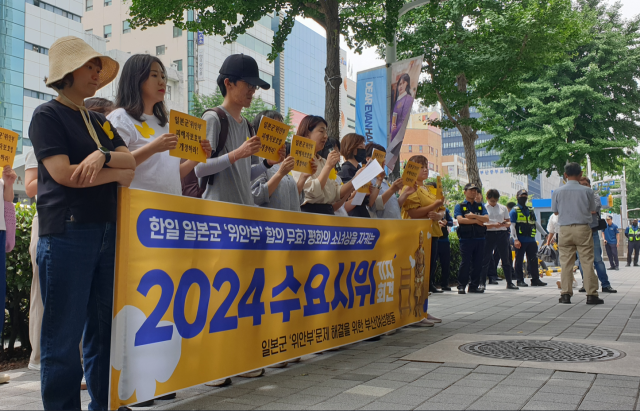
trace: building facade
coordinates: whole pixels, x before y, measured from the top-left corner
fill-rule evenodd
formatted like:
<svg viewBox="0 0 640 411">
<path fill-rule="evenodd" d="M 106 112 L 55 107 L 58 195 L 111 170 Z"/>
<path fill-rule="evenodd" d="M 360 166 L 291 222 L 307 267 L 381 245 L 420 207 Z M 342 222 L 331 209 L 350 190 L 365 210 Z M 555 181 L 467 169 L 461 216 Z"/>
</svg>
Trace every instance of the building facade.
<svg viewBox="0 0 640 411">
<path fill-rule="evenodd" d="M 442 159 L 442 174 L 450 177 L 459 181 L 460 185 L 464 186 L 469 182 L 467 173 L 466 168 L 466 162 L 463 156 L 455 155 L 443 156 Z"/>
</svg>

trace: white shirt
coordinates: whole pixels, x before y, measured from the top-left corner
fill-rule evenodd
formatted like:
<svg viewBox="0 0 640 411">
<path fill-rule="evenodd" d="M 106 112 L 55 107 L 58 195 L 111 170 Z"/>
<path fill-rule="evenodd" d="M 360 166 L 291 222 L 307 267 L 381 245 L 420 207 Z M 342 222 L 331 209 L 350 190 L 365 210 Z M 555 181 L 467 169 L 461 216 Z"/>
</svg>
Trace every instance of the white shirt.
<svg viewBox="0 0 640 411">
<path fill-rule="evenodd" d="M 32 150 L 27 153 L 25 160 L 25 171 L 31 169 L 37 169 L 38 167 L 38 162 L 35 155 L 35 152 L 36 151 Z M 36 202 L 37 204 L 37 193 L 35 197 Z M 36 217 L 37 215 L 37 210 L 36 212 Z"/>
<path fill-rule="evenodd" d="M 135 171 L 135 176 L 130 186 L 132 188 L 140 189 L 176 195 L 182 195 L 180 172 L 180 158 L 169 156 L 169 150 L 152 155 L 149 159 L 138 165 Z M 155 133 L 143 137 L 136 125 L 143 129 L 143 124 L 129 116 L 123 108 L 119 108 L 106 117 L 117 131 L 132 152 L 150 143 L 160 136 L 169 132 L 169 123 L 161 127 L 158 120 L 155 116 L 142 114 L 141 118 Z"/>
<path fill-rule="evenodd" d="M 489 203 L 484 204 L 489 217 L 489 223 L 492 224 L 504 222 L 505 220 L 510 221 L 509 213 L 507 207 L 501 204 L 497 203 L 495 207 L 490 205 Z M 507 231 L 508 227 L 504 227 L 496 228 L 487 228 L 487 231 Z"/>
<path fill-rule="evenodd" d="M 558 215 L 552 214 L 548 221 L 547 230 L 548 233 L 553 234 L 559 233 Z"/>
</svg>

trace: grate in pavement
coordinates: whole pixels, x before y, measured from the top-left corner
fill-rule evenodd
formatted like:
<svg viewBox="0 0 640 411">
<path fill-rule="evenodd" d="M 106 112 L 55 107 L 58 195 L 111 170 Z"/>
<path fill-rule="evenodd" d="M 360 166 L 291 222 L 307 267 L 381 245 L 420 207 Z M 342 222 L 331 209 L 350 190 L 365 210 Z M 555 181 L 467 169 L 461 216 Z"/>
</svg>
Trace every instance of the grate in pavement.
<svg viewBox="0 0 640 411">
<path fill-rule="evenodd" d="M 586 344 L 558 341 L 536 340 L 506 340 L 502 341 L 487 341 L 464 344 L 458 348 L 465 353 L 498 359 L 525 361 L 548 362 L 588 362 L 612 360 L 623 358 L 626 354 L 620 350 Z"/>
</svg>

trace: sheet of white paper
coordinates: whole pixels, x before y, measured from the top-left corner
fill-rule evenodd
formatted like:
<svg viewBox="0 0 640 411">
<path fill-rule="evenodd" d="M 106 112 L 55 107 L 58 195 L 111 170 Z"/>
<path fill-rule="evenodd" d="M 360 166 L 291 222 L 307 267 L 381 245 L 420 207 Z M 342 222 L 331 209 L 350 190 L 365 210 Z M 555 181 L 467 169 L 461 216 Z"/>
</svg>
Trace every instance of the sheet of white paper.
<svg viewBox="0 0 640 411">
<path fill-rule="evenodd" d="M 357 206 L 361 205 L 362 204 L 365 197 L 366 197 L 366 193 L 357 192 L 351 202 L 352 205 Z"/>
<path fill-rule="evenodd" d="M 370 182 L 374 178 L 378 175 L 384 171 L 378 162 L 374 160 L 370 162 L 368 166 L 357 176 L 352 180 L 353 185 L 355 190 L 357 190 L 364 185 Z"/>
</svg>

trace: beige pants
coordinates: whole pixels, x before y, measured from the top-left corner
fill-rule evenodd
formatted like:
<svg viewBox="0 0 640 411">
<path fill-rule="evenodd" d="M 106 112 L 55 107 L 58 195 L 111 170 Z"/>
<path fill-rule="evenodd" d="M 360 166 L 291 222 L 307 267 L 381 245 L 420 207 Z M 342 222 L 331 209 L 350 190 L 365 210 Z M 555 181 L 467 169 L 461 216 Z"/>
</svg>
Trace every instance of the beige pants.
<svg viewBox="0 0 640 411">
<path fill-rule="evenodd" d="M 594 271 L 594 251 L 593 238 L 591 228 L 587 225 L 572 225 L 568 226 L 560 226 L 559 243 L 560 260 L 562 268 L 561 275 L 562 294 L 573 295 L 572 285 L 573 279 L 573 268 L 576 258 L 576 250 L 579 254 L 584 274 L 583 282 L 587 295 L 598 295 L 597 290 L 599 286 L 598 279 Z"/>
<path fill-rule="evenodd" d="M 29 318 L 29 339 L 32 347 L 32 351 L 29 364 L 30 368 L 40 369 L 40 342 L 41 330 L 44 308 L 41 293 L 39 278 L 39 270 L 36 261 L 39 229 L 38 228 L 38 215 L 34 216 L 32 226 L 31 241 L 29 249 L 33 268 L 33 277 L 31 287 Z"/>
</svg>

